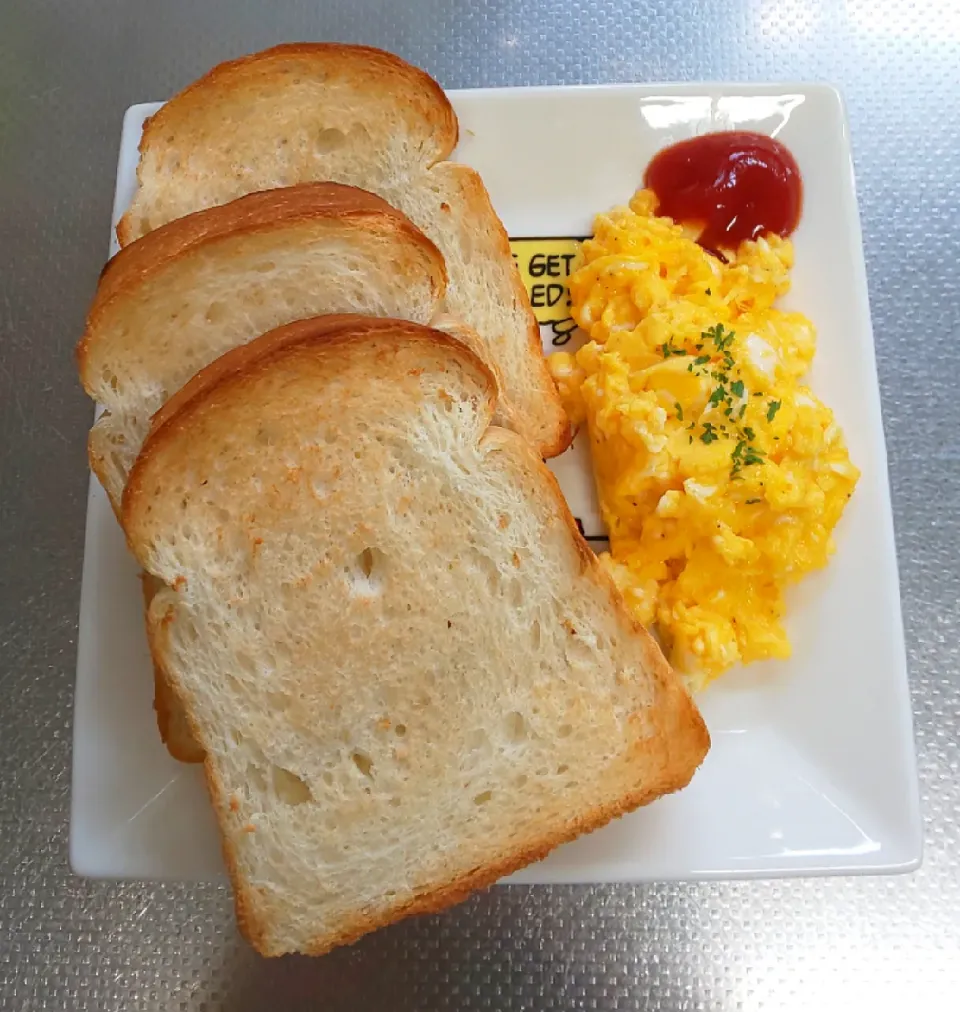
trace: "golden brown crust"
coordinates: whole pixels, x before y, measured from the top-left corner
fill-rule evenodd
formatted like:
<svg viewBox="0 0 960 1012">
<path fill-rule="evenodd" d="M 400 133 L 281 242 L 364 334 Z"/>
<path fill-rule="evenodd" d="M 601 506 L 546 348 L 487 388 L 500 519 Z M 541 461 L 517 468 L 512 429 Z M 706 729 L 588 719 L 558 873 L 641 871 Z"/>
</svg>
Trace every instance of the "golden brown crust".
<svg viewBox="0 0 960 1012">
<path fill-rule="evenodd" d="M 669 761 L 661 771 L 659 778 L 614 803 L 599 806 L 575 818 L 552 835 L 526 840 L 501 860 L 456 877 L 416 896 L 405 903 L 376 917 L 361 915 L 337 932 L 316 938 L 301 950 L 306 955 L 319 956 L 336 947 L 354 942 L 367 933 L 416 915 L 437 913 L 468 898 L 472 893 L 487 887 L 518 870 L 547 856 L 552 850 L 585 834 L 592 832 L 662 796 L 682 789 L 687 786 L 709 747 L 709 737 L 695 706 L 689 701 L 689 708 L 696 717 L 702 750 L 694 765 Z M 260 954 L 267 957 L 285 955 L 287 950 L 271 946 L 267 927 L 258 918 L 252 891 L 239 872 L 236 852 L 230 839 L 224 834 L 222 843 L 226 867 L 234 889 L 236 918 L 241 933 Z M 227 794 L 209 762 L 204 765 L 207 783 L 216 811 L 225 814 L 228 807 Z"/>
<path fill-rule="evenodd" d="M 512 253 L 507 232 L 493 205 L 481 176 L 469 166 L 451 162 L 450 168 L 459 173 L 466 201 L 478 218 L 495 224 L 496 255 L 511 266 L 510 283 L 515 296 L 527 311 L 526 342 L 528 351 L 536 361 L 543 363 L 543 352 L 539 325 L 529 303 L 529 298 L 519 272 L 513 265 Z M 562 404 L 559 393 L 545 365 L 541 364 L 541 396 L 550 403 L 549 411 L 543 411 L 543 418 L 553 420 L 554 429 L 540 434 L 537 446 L 542 458 L 553 458 L 566 450 L 572 439 L 572 430 Z M 492 224 L 487 232 L 494 232 Z"/>
<path fill-rule="evenodd" d="M 132 280 L 198 242 L 217 235 L 288 219 L 321 214 L 333 216 L 357 212 L 380 212 L 407 221 L 405 217 L 380 197 L 356 187 L 332 182 L 305 182 L 299 184 L 251 193 L 224 204 L 191 213 L 157 228 L 121 250 L 107 262 L 100 275 L 94 306 L 101 305 Z"/>
<path fill-rule="evenodd" d="M 335 934 L 316 938 L 303 950 L 306 955 L 321 955 L 340 945 L 351 944 L 367 933 L 412 916 L 437 913 L 468 898 L 472 893 L 487 887 L 518 870 L 547 856 L 552 850 L 585 834 L 592 832 L 667 793 L 682 789 L 692 777 L 693 770 L 681 780 L 670 781 L 665 779 L 612 804 L 598 807 L 572 821 L 555 834 L 521 844 L 510 855 L 499 862 L 472 871 L 447 882 L 378 917 L 360 917 Z M 251 916 L 249 898 L 244 897 L 243 919 L 240 912 L 240 892 L 237 892 L 237 916 L 244 935 L 263 956 L 277 956 L 285 953 L 270 948 L 261 927 L 254 925 L 254 931 L 249 931 Z"/>
<path fill-rule="evenodd" d="M 107 486 L 107 477 L 106 462 L 104 458 L 96 452 L 91 429 L 86 443 L 88 462 L 89 467 L 105 490 Z M 108 494 L 107 498 L 118 521 L 120 521 L 119 503 L 116 503 Z M 107 411 L 102 415 L 109 415 Z"/>
<path fill-rule="evenodd" d="M 229 90 L 242 87 L 246 82 L 269 77 L 292 65 L 324 72 L 325 76 L 339 72 L 364 78 L 373 89 L 409 90 L 411 96 L 418 95 L 423 105 L 429 107 L 429 118 L 435 122 L 437 151 L 434 161 L 446 160 L 458 141 L 458 122 L 450 102 L 440 85 L 429 75 L 391 53 L 372 47 L 334 43 L 287 43 L 219 64 L 178 93 L 145 122 L 139 148 L 141 157 L 153 145 L 163 145 L 165 137 L 175 134 L 179 122 L 204 103 L 207 90 Z M 129 210 L 117 224 L 117 238 L 122 247 L 136 238 Z"/>
<path fill-rule="evenodd" d="M 89 374 L 92 352 L 101 334 L 100 323 L 110 307 L 172 261 L 209 249 L 212 244 L 247 234 L 272 231 L 310 220 L 336 219 L 371 230 L 382 227 L 404 234 L 410 243 L 427 251 L 439 276 L 446 282 L 445 261 L 436 246 L 402 214 L 380 198 L 364 190 L 340 183 L 308 183 L 249 194 L 233 201 L 184 216 L 154 230 L 120 251 L 105 267 L 87 317 L 85 330 L 75 350 L 81 379 L 88 393 L 93 393 L 93 381 Z"/>
<path fill-rule="evenodd" d="M 198 763 L 204 761 L 205 753 L 197 741 L 190 726 L 183 706 L 179 703 L 162 662 L 162 652 L 155 643 L 155 637 L 151 635 L 150 606 L 155 595 L 165 585 L 157 578 L 144 570 L 140 577 L 144 603 L 144 611 L 147 628 L 147 638 L 152 662 L 154 678 L 154 708 L 161 740 L 173 758 L 185 763 Z"/>
</svg>

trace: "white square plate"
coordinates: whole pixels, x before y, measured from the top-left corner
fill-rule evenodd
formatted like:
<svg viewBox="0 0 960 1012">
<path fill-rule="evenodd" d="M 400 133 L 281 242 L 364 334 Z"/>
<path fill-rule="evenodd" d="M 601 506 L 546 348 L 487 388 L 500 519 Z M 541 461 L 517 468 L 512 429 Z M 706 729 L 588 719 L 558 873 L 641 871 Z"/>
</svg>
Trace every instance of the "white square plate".
<svg viewBox="0 0 960 1012">
<path fill-rule="evenodd" d="M 820 333 L 811 385 L 835 411 L 863 477 L 836 534 L 837 555 L 828 569 L 805 580 L 792 595 L 787 625 L 795 648 L 792 659 L 730 672 L 699 698 L 713 738 L 713 749 L 689 788 L 554 852 L 512 878 L 524 882 L 589 882 L 902 871 L 918 867 L 921 850 L 917 785 L 884 440 L 850 152 L 842 104 L 836 92 L 824 86 L 629 85 L 608 87 L 463 91 L 450 93 L 462 127 L 457 157 L 479 169 L 511 237 L 589 235 L 593 214 L 627 200 L 638 186 L 649 158 L 664 145 L 710 130 L 740 128 L 776 135 L 794 152 L 804 176 L 806 208 L 795 238 L 796 264 L 789 303 L 812 317 Z M 82 587 L 74 734 L 70 860 L 78 873 L 113 877 L 207 879 L 223 874 L 218 839 L 200 769 L 173 762 L 159 741 L 152 708 L 152 682 L 137 574 L 102 489 L 91 481 Z M 562 486 L 589 534 L 599 534 L 588 461 L 576 448 L 555 462 Z M 124 119 L 114 211 L 115 222 L 132 197 L 141 124 L 157 105 L 137 105 Z"/>
</svg>

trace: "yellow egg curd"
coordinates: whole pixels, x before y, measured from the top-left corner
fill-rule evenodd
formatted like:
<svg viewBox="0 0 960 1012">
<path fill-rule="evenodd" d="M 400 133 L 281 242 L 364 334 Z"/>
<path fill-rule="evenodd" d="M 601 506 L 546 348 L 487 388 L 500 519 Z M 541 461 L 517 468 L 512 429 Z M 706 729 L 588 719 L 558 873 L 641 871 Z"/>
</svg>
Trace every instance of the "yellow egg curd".
<svg viewBox="0 0 960 1012">
<path fill-rule="evenodd" d="M 775 234 L 742 243 L 727 263 L 702 249 L 683 226 L 656 214 L 656 196 L 642 189 L 626 207 L 597 217 L 594 237 L 584 243 L 582 266 L 569 278 L 573 317 L 590 339 L 577 353 L 554 353 L 548 361 L 572 421 L 587 424 L 602 515 L 610 537 L 610 553 L 601 556 L 637 619 L 656 630 L 673 665 L 699 687 L 736 663 L 789 656 L 790 646 L 783 625 L 785 587 L 826 563 L 834 549 L 832 533 L 859 478 L 832 413 L 802 382 L 815 352 L 815 328 L 804 315 L 775 308 L 775 301 L 788 290 L 794 248 Z"/>
</svg>

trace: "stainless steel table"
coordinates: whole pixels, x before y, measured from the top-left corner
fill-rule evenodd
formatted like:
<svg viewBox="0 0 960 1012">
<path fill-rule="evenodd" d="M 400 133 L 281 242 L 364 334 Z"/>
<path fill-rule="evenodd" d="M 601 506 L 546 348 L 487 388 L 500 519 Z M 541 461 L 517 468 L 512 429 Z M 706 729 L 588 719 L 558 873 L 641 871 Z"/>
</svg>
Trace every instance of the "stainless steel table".
<svg viewBox="0 0 960 1012">
<path fill-rule="evenodd" d="M 0 6 L 0 952 L 0 1006 L 5 1009 L 192 1010 L 330 1009 L 772 1009 L 956 1008 L 960 997 L 960 671 L 960 522 L 960 287 L 960 5 L 953 0 L 616 0 L 459 0 L 134 3 L 130 0 L 6 0 Z M 72 878 L 66 860 L 72 691 L 87 474 L 83 447 L 92 412 L 75 379 L 72 349 L 104 255 L 121 114 L 131 102 L 164 97 L 222 58 L 298 38 L 361 41 L 396 50 L 452 87 L 646 80 L 829 80 L 841 86 L 849 103 L 890 457 L 926 831 L 925 867 L 909 878 L 603 888 L 498 888 L 444 915 L 397 926 L 320 960 L 261 961 L 235 935 L 229 894 L 224 888 L 92 883 Z"/>
</svg>

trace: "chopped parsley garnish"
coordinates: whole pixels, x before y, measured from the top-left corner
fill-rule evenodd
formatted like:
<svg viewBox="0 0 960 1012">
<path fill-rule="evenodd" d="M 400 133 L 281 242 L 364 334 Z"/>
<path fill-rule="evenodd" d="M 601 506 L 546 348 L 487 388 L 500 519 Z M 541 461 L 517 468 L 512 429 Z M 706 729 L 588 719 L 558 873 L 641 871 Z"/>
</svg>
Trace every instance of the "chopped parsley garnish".
<svg viewBox="0 0 960 1012">
<path fill-rule="evenodd" d="M 763 453 L 755 446 L 756 434 L 749 425 L 741 430 L 736 423 L 743 419 L 746 407 L 744 381 L 740 378 L 731 378 L 731 371 L 736 368 L 736 362 L 730 350 L 736 334 L 719 323 L 701 333 L 702 342 L 694 345 L 698 354 L 687 366 L 687 371 L 715 381 L 716 385 L 709 396 L 707 404 L 709 408 L 722 408 L 722 415 L 731 422 L 732 429 L 723 424 L 718 427 L 710 422 L 703 423 L 699 439 L 708 446 L 722 437 L 738 439 L 732 454 L 731 478 L 738 478 L 743 467 L 764 463 Z M 767 414 L 770 421 L 781 403 L 771 401 Z M 660 349 L 665 357 L 674 352 L 665 343 Z M 711 354 L 702 351 L 709 341 L 716 350 Z M 684 418 L 678 402 L 676 406 L 678 419 Z M 692 423 L 686 427 L 693 431 L 696 426 Z M 742 402 L 735 407 L 734 397 Z M 763 396 L 762 392 L 756 391 L 753 396 Z M 719 360 L 713 360 L 719 352 Z M 694 441 L 691 434 L 689 442 Z"/>
<path fill-rule="evenodd" d="M 678 348 L 673 345 L 671 340 L 659 346 L 662 355 L 664 359 L 674 356 L 685 356 L 689 354 L 684 348 Z"/>
<path fill-rule="evenodd" d="M 717 406 L 723 401 L 727 399 L 727 393 L 725 388 L 722 383 L 716 387 L 710 396 L 708 403 L 712 406 Z"/>
<path fill-rule="evenodd" d="M 722 352 L 732 344 L 736 332 L 725 330 L 723 324 L 719 323 L 712 328 L 709 328 L 700 335 L 707 340 L 712 340 L 718 351 Z"/>
<path fill-rule="evenodd" d="M 683 412 L 682 407 L 679 402 L 675 402 L 676 416 L 679 421 L 683 421 Z"/>
<path fill-rule="evenodd" d="M 759 498 L 752 498 L 745 501 L 747 505 L 760 503 L 762 500 Z"/>
<path fill-rule="evenodd" d="M 731 473 L 731 478 L 738 478 L 743 467 L 764 463 L 761 451 L 751 444 L 754 436 L 753 432 L 749 429 L 750 435 L 748 436 L 746 430 L 742 435 L 747 438 L 741 438 L 736 445 L 731 455 L 732 464 Z"/>
<path fill-rule="evenodd" d="M 781 401 L 778 400 L 774 401 L 772 400 L 768 402 L 767 418 L 768 422 L 772 422 L 774 418 L 781 406 Z"/>
</svg>

